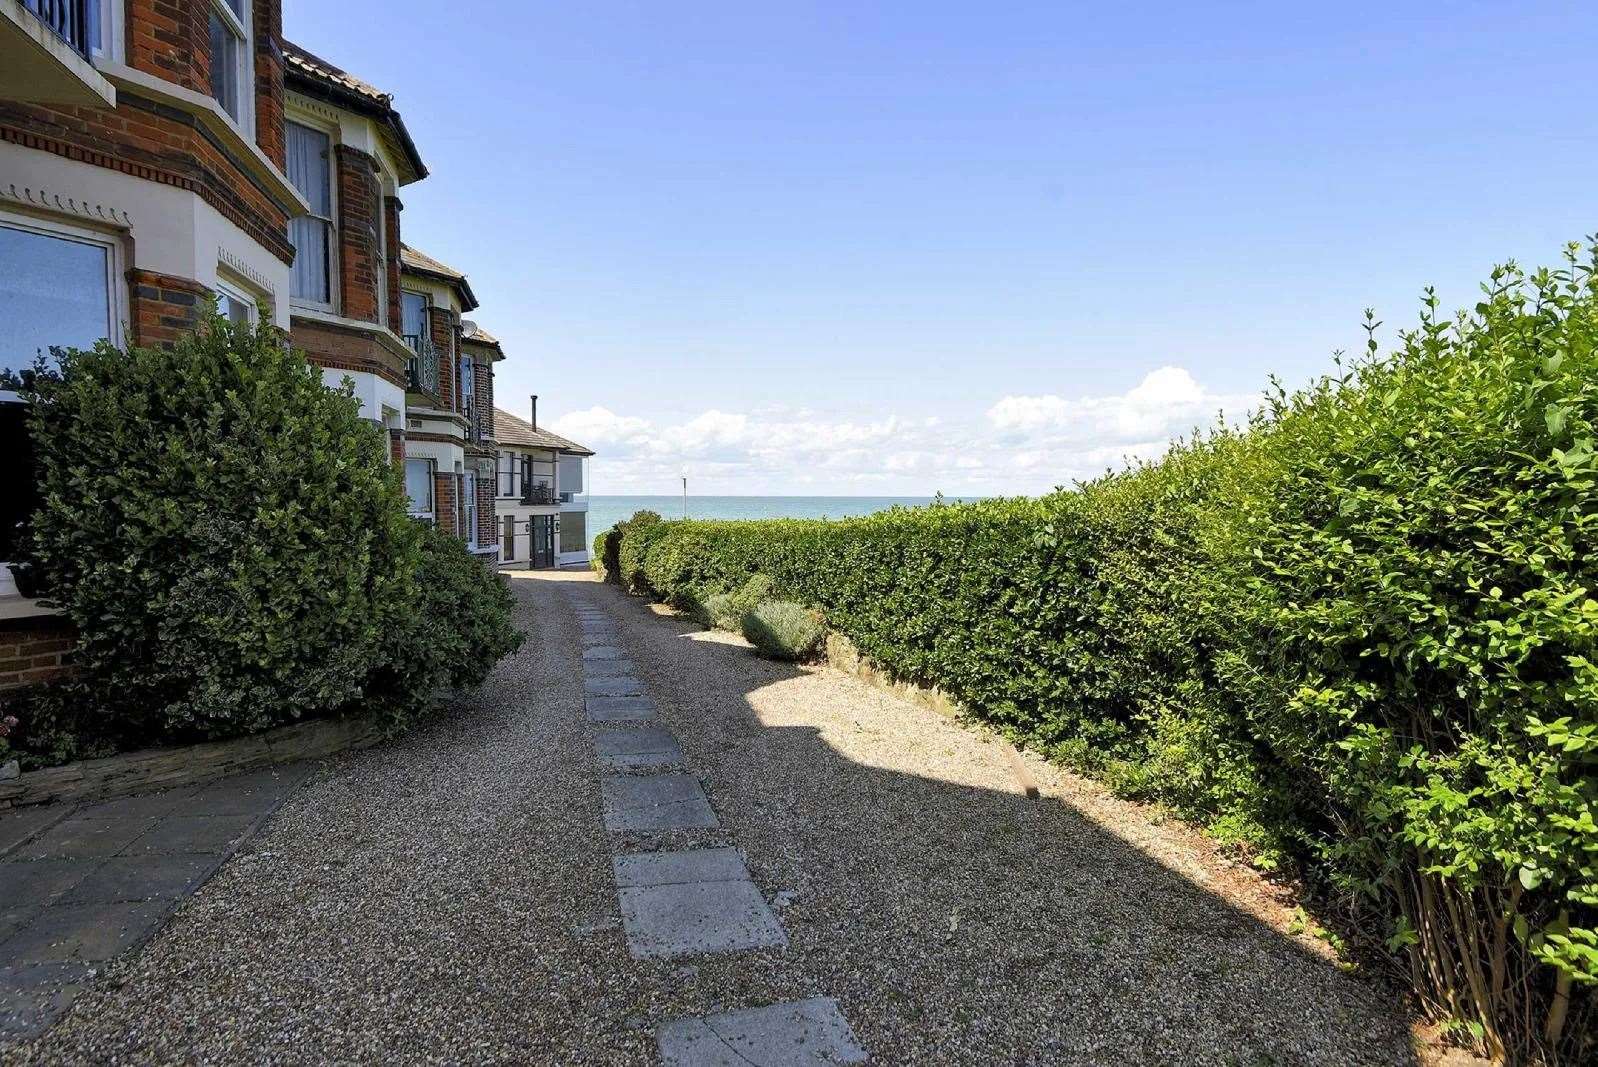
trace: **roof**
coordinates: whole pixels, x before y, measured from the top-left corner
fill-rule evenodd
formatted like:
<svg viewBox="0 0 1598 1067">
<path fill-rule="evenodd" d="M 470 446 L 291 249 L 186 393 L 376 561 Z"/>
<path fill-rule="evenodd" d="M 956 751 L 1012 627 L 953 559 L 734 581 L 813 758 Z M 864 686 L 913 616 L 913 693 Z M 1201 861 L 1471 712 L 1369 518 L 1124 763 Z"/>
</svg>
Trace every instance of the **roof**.
<svg viewBox="0 0 1598 1067">
<path fill-rule="evenodd" d="M 463 319 L 461 324 L 463 331 L 463 340 L 470 342 L 492 346 L 497 348 L 501 347 L 499 340 L 487 331 L 481 328 L 475 321 Z"/>
<path fill-rule="evenodd" d="M 578 456 L 593 456 L 594 451 L 546 430 L 537 429 L 530 423 L 495 407 L 494 412 L 494 440 L 502 445 L 550 449 Z"/>
<path fill-rule="evenodd" d="M 410 182 L 427 177 L 428 171 L 398 111 L 393 107 L 392 96 L 293 43 L 284 40 L 285 78 L 297 90 L 378 119 L 394 138 L 413 172 Z"/>
<path fill-rule="evenodd" d="M 463 310 L 470 311 L 479 306 L 464 274 L 423 253 L 411 246 L 401 242 L 401 258 L 403 268 L 417 274 L 436 278 L 456 287 L 462 296 Z"/>
</svg>

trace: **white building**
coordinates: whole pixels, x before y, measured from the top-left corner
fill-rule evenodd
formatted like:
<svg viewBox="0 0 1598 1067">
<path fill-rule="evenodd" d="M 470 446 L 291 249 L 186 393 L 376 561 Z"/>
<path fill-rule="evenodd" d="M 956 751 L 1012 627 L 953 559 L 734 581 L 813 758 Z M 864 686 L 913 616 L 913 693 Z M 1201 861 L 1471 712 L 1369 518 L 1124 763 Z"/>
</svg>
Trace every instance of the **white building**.
<svg viewBox="0 0 1598 1067">
<path fill-rule="evenodd" d="M 495 511 L 500 539 L 500 564 L 520 568 L 552 567 L 587 563 L 590 556 L 587 520 L 587 462 L 594 452 L 537 426 L 537 396 L 532 398 L 529 422 L 498 408 L 494 410 L 494 438 L 498 449 Z"/>
</svg>

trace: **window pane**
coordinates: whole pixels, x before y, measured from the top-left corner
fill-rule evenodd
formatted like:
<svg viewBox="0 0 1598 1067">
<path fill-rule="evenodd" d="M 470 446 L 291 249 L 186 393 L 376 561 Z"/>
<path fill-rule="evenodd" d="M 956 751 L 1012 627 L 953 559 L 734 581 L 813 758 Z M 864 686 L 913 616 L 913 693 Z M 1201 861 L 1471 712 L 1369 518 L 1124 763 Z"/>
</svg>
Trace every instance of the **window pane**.
<svg viewBox="0 0 1598 1067">
<path fill-rule="evenodd" d="M 426 297 L 420 294 L 405 292 L 402 296 L 402 333 L 408 337 L 425 337 L 428 333 L 426 319 Z"/>
<path fill-rule="evenodd" d="M 289 121 L 286 125 L 286 173 L 296 188 L 310 203 L 312 214 L 325 218 L 331 217 L 331 187 L 330 138 L 327 133 Z"/>
<path fill-rule="evenodd" d="M 406 487 L 411 499 L 411 511 L 416 512 L 425 512 L 430 513 L 433 509 L 433 490 L 432 463 L 428 460 L 406 460 L 405 465 Z"/>
<path fill-rule="evenodd" d="M 231 322 L 241 324 L 249 324 L 251 307 L 248 303 L 228 293 L 224 292 L 219 294 L 219 309 L 222 315 Z"/>
<path fill-rule="evenodd" d="M 227 113 L 236 119 L 239 115 L 238 102 L 238 88 L 239 42 L 232 28 L 225 23 L 220 15 L 213 10 L 209 17 L 209 25 L 212 93 Z"/>
<path fill-rule="evenodd" d="M 289 235 L 296 252 L 292 273 L 291 295 L 295 297 L 330 303 L 329 239 L 330 233 L 328 225 L 320 219 L 307 216 L 290 219 Z"/>
<path fill-rule="evenodd" d="M 0 226 L 0 327 L 0 369 L 15 370 L 32 365 L 36 354 L 53 346 L 86 348 L 111 335 L 111 300 L 107 282 L 109 250 L 104 246 Z"/>
</svg>

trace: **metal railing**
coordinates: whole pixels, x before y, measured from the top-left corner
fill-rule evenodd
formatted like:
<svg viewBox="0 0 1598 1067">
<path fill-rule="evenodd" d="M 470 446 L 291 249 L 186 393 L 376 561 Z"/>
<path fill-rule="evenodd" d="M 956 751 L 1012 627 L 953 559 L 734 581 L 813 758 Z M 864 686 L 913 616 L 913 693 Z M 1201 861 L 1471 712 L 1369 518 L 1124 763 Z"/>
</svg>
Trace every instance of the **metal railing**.
<svg viewBox="0 0 1598 1067">
<path fill-rule="evenodd" d="M 402 338 L 413 353 L 407 364 L 410 388 L 416 391 L 428 394 L 436 398 L 439 392 L 439 362 L 436 351 L 430 339 L 421 335 L 407 334 Z"/>
<path fill-rule="evenodd" d="M 99 5 L 97 0 L 22 0 L 22 6 L 36 15 L 42 23 L 86 59 L 90 59 L 96 34 L 95 26 Z"/>
<path fill-rule="evenodd" d="M 557 503 L 557 498 L 552 484 L 547 481 L 524 478 L 522 486 L 521 501 L 523 505 L 553 505 Z"/>
</svg>

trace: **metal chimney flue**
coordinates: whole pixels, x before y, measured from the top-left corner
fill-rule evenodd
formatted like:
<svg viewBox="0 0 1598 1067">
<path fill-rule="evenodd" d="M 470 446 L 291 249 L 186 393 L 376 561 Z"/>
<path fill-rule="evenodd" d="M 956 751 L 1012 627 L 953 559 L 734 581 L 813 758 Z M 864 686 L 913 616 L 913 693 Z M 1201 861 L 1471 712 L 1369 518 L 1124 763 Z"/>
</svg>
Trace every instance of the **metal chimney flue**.
<svg viewBox="0 0 1598 1067">
<path fill-rule="evenodd" d="M 534 430 L 538 430 L 538 394 L 531 394 L 531 417 L 530 422 Z"/>
</svg>

